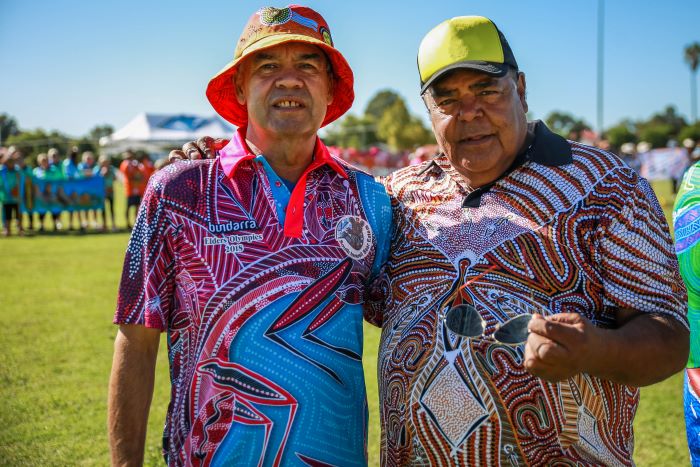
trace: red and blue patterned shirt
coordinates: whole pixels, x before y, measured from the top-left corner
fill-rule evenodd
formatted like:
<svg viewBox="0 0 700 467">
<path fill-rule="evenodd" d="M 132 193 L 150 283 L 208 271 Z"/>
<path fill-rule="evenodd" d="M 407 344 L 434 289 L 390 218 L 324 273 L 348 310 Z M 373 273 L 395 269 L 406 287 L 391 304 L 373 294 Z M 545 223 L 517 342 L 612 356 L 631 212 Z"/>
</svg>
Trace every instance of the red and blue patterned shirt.
<svg viewBox="0 0 700 467">
<path fill-rule="evenodd" d="M 290 193 L 262 157 L 251 153 L 240 130 L 217 159 L 176 163 L 155 174 L 150 182 L 126 253 L 115 323 L 136 324 L 167 330 L 172 389 L 165 429 L 164 451 L 170 465 L 366 465 L 367 408 L 362 363 L 362 310 L 367 288 L 387 255 L 392 213 L 385 189 L 371 177 L 332 157 L 318 139 L 312 163 Z"/>
</svg>

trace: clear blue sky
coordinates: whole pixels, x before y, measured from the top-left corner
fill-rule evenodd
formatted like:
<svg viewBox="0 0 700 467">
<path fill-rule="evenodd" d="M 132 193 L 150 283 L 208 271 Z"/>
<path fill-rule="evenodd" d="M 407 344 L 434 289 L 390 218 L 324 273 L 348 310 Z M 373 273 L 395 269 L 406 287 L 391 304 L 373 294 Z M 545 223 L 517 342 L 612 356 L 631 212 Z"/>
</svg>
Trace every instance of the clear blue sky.
<svg viewBox="0 0 700 467">
<path fill-rule="evenodd" d="M 204 94 L 208 80 L 231 59 L 239 33 L 250 15 L 261 6 L 286 6 L 279 3 L 242 0 L 193 1 L 165 0 L 78 1 L 0 0 L 0 111 L 15 116 L 21 128 L 57 129 L 78 137 L 97 124 L 107 123 L 119 128 L 140 112 L 214 114 Z M 356 75 L 356 100 L 352 112 L 361 113 L 374 93 L 383 88 L 395 88 L 407 101 L 413 113 L 425 115 L 418 93 L 416 50 L 423 35 L 442 20 L 459 15 L 479 14 L 491 17 L 507 37 L 528 82 L 528 100 L 533 118 L 542 118 L 553 110 L 563 110 L 596 124 L 596 0 L 368 1 L 315 0 L 304 3 L 320 11 L 329 22 L 336 46 L 344 53 Z M 661 1 L 605 0 L 605 127 L 625 118 L 644 119 L 671 103 L 686 117 L 690 114 L 690 70 L 683 60 L 683 47 L 700 39 L 700 0 L 671 0 Z"/>
</svg>

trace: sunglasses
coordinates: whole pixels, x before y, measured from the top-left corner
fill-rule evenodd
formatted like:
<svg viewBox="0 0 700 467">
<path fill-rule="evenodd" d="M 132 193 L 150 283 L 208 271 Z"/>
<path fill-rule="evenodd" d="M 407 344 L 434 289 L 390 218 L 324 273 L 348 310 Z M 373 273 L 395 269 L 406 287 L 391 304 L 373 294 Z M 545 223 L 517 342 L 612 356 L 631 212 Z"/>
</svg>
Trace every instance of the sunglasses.
<svg viewBox="0 0 700 467">
<path fill-rule="evenodd" d="M 491 335 L 483 335 L 486 327 L 486 322 L 472 305 L 466 304 L 462 304 L 451 308 L 447 311 L 444 321 L 447 328 L 454 333 L 460 336 L 472 338 L 480 337 L 484 339 L 489 339 L 494 340 L 502 344 L 514 346 L 525 343 L 528 337 L 528 324 L 533 316 L 529 314 L 522 314 L 508 320 L 498 325 L 496 331 Z"/>
</svg>

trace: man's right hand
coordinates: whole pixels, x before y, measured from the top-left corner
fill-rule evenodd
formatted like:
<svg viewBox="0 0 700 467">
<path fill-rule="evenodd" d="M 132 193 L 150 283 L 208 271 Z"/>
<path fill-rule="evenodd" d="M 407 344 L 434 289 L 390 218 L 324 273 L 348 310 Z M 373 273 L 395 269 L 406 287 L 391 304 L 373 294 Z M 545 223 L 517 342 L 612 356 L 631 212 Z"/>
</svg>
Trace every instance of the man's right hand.
<svg viewBox="0 0 700 467">
<path fill-rule="evenodd" d="M 204 136 L 195 141 L 188 142 L 183 145 L 181 150 L 174 150 L 169 153 L 169 159 L 170 163 L 182 160 L 213 159 L 217 157 L 216 151 L 220 150 L 228 144 L 229 140 L 225 139 L 215 139 L 208 136 Z"/>
<path fill-rule="evenodd" d="M 160 339 L 160 330 L 137 325 L 120 325 L 115 341 L 113 363 L 110 377 L 108 403 L 108 427 L 112 466 L 136 466 L 143 465 L 144 449 L 149 411 L 153 391 L 157 353 Z"/>
</svg>

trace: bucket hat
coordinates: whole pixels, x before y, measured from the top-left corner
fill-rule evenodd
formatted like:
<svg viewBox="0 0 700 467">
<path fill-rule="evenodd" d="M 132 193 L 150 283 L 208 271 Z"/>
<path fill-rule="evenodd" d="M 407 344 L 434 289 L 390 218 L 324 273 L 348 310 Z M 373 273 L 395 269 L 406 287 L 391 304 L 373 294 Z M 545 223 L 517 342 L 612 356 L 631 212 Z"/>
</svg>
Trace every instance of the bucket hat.
<svg viewBox="0 0 700 467">
<path fill-rule="evenodd" d="M 333 99 L 328 108 L 321 126 L 324 126 L 340 117 L 351 107 L 354 99 L 353 83 L 354 79 L 351 68 L 343 56 L 334 46 L 328 24 L 322 16 L 311 8 L 291 4 L 285 8 L 264 7 L 252 15 L 240 36 L 232 61 L 210 80 L 205 94 L 218 114 L 231 123 L 239 127 L 247 126 L 248 116 L 247 107 L 237 101 L 234 80 L 242 62 L 253 53 L 289 42 L 300 42 L 314 45 L 323 50 L 330 62 L 334 76 L 333 91 Z"/>
</svg>

